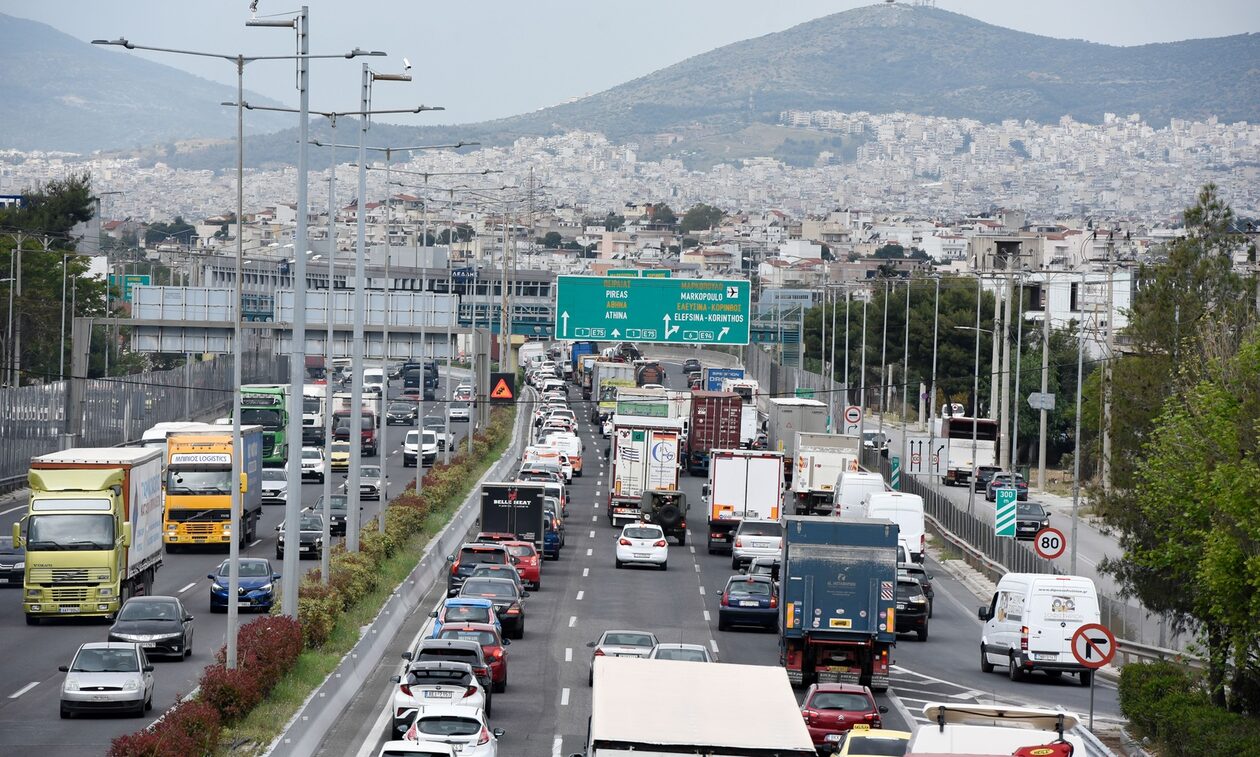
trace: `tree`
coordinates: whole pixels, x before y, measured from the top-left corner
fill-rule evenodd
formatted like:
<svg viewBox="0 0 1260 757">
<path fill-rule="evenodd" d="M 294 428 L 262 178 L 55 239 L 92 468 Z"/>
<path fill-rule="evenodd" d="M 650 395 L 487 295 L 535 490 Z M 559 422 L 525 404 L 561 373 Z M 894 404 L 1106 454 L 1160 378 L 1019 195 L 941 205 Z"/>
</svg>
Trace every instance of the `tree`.
<svg viewBox="0 0 1260 757">
<path fill-rule="evenodd" d="M 718 225 L 724 216 L 724 212 L 720 209 L 704 203 L 700 203 L 691 207 L 684 215 L 679 225 L 679 232 L 685 234 L 695 231 L 709 230 Z"/>
<path fill-rule="evenodd" d="M 905 257 L 905 248 L 901 245 L 897 243 L 887 243 L 876 250 L 873 256 L 874 258 L 887 260 L 894 259 L 901 259 Z"/>
<path fill-rule="evenodd" d="M 196 234 L 195 226 L 184 221 L 181 217 L 177 216 L 171 223 L 158 223 L 150 224 L 146 230 L 144 238 L 146 245 L 158 244 L 172 239 L 186 245 L 190 245 Z"/>
<path fill-rule="evenodd" d="M 648 216 L 652 223 L 664 225 L 672 225 L 676 223 L 678 219 L 673 210 L 666 203 L 656 203 L 649 208 Z"/>
<path fill-rule="evenodd" d="M 444 245 L 448 245 L 452 243 L 452 237 L 455 241 L 462 242 L 470 240 L 473 235 L 473 231 L 471 227 L 465 224 L 458 224 L 455 228 L 454 234 L 452 234 L 450 229 L 444 229 L 436 235 L 437 244 Z"/>
<path fill-rule="evenodd" d="M 699 240 L 693 237 L 683 237 L 681 245 L 682 249 L 688 249 L 699 246 Z"/>
<path fill-rule="evenodd" d="M 561 235 L 559 232 L 551 231 L 545 234 L 540 240 L 540 241 L 545 248 L 552 249 L 559 249 L 563 240 Z"/>
<path fill-rule="evenodd" d="M 609 212 L 605 217 L 603 221 L 603 226 L 606 231 L 616 231 L 622 228 L 625 223 L 625 219 L 623 215 L 619 215 Z"/>
</svg>

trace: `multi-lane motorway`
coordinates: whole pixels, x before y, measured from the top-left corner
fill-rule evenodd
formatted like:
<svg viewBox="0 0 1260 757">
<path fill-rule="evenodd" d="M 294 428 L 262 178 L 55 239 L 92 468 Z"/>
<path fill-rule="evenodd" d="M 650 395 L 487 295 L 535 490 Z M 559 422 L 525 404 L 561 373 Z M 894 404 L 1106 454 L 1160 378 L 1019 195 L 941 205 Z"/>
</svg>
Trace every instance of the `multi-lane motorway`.
<svg viewBox="0 0 1260 757">
<path fill-rule="evenodd" d="M 717 653 L 719 661 L 769 665 L 778 664 L 777 635 L 752 631 L 717 631 L 717 591 L 732 573 L 729 557 L 707 554 L 703 543 L 706 530 L 699 478 L 684 477 L 681 485 L 690 501 L 688 546 L 670 545 L 669 571 L 613 567 L 613 543 L 617 534 L 604 517 L 609 471 L 603 453 L 606 443 L 579 410 L 580 433 L 585 443 L 585 476 L 574 480 L 566 543 L 560 560 L 545 563 L 543 588 L 528 597 L 526 636 L 509 647 L 510 686 L 505 694 L 496 695 L 492 724 L 507 730 L 500 742 L 500 754 L 527 757 L 550 757 L 582 751 L 592 695 L 587 683 L 591 651 L 586 645 L 607 628 L 640 629 L 654 631 L 661 640 L 706 644 Z M 929 558 L 928 567 L 935 576 L 936 599 L 929 641 L 921 643 L 903 635 L 894 654 L 893 688 L 878 700 L 889 708 L 884 726 L 905 729 L 926 701 L 997 702 L 1062 707 L 1084 714 L 1088 708 L 1089 690 L 1078 686 L 1074 677 L 1055 679 L 1037 676 L 1024 683 L 1010 682 L 1003 673 L 983 674 L 979 669 L 978 601 Z M 387 707 L 392 687 L 387 678 L 398 671 L 397 653 L 406 648 L 427 619 L 427 610 L 440 598 L 445 583 L 430 588 L 426 601 L 376 671 L 323 744 L 321 755 L 374 755 L 388 735 Z M 1120 717 L 1114 686 L 1099 680 L 1096 692 L 1096 716 L 1105 720 Z M 662 691 L 657 699 L 643 703 L 644 708 L 668 708 L 689 695 L 687 691 Z M 666 364 L 670 377 L 683 376 L 680 365 Z M 582 403 L 574 390 L 572 404 L 576 410 Z"/>
<path fill-rule="evenodd" d="M 167 554 L 153 590 L 158 594 L 178 596 L 195 617 L 194 654 L 182 662 L 155 660 L 156 688 L 153 711 L 144 718 L 80 717 L 70 721 L 59 719 L 59 695 L 63 675 L 56 668 L 68 662 L 80 643 L 104 640 L 109 623 L 87 619 L 49 622 L 33 627 L 26 625 L 20 603 L 20 586 L 0 591 L 0 632 L 4 640 L 4 653 L 0 658 L 0 754 L 45 753 L 59 755 L 104 755 L 112 738 L 142 727 L 195 687 L 202 669 L 226 640 L 226 615 L 210 613 L 208 575 L 226 557 L 221 552 Z M 258 530 L 259 539 L 242 551 L 242 555 L 271 558 L 279 571 L 275 556 L 276 526 L 283 521 L 283 506 L 265 506 Z M 403 468 L 400 449 L 407 426 L 390 427 L 387 469 L 391 492 L 398 493 L 415 476 L 416 468 Z M 12 524 L 25 513 L 24 493 L 0 499 L 0 533 L 10 533 Z M 301 493 L 303 505 L 313 505 L 323 491 L 321 483 L 305 482 Z M 364 521 L 379 512 L 380 502 L 364 501 Z M 468 423 L 452 423 L 457 438 L 464 438 Z M 301 563 L 304 570 L 318 567 L 318 561 L 308 560 Z M 334 492 L 342 484 L 342 474 L 333 474 Z M 377 464 L 382 458 L 364 458 L 365 464 Z M 445 375 L 438 396 L 445 395 Z M 242 623 L 252 616 L 241 615 Z"/>
</svg>

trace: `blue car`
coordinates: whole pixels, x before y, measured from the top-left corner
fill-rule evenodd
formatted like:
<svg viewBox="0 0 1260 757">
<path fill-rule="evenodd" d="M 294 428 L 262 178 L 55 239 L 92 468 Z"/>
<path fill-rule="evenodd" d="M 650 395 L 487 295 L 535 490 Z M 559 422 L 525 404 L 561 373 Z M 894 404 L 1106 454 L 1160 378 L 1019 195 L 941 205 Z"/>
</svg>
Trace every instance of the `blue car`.
<svg viewBox="0 0 1260 757">
<path fill-rule="evenodd" d="M 559 559 L 561 547 L 562 544 L 559 532 L 548 524 L 544 534 L 543 555 L 545 559 Z"/>
<path fill-rule="evenodd" d="M 239 583 L 238 608 L 244 610 L 270 611 L 275 598 L 275 585 L 282 577 L 273 571 L 270 561 L 264 558 L 240 558 L 238 578 Z M 228 599 L 229 569 L 230 561 L 224 560 L 216 571 L 206 576 L 212 581 L 210 593 L 211 612 L 226 612 Z"/>
<path fill-rule="evenodd" d="M 494 625 L 502 638 L 503 632 L 501 623 L 490 599 L 467 597 L 451 597 L 444 600 L 438 610 L 430 613 L 430 617 L 434 618 L 432 631 L 430 638 L 439 638 L 444 623 L 464 624 L 469 623 L 488 623 Z"/>
<path fill-rule="evenodd" d="M 745 625 L 757 626 L 767 630 L 778 630 L 778 608 L 776 587 L 770 576 L 762 575 L 737 575 L 729 578 L 724 590 L 717 592 L 720 596 L 718 629 L 723 632 L 736 625 Z"/>
</svg>

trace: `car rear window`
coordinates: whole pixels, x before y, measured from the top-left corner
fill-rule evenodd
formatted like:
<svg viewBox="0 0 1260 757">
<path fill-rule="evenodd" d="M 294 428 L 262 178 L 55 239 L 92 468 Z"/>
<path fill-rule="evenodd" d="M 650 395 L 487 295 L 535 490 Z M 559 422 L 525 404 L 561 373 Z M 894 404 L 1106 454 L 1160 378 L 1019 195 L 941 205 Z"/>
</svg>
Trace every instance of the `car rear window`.
<svg viewBox="0 0 1260 757">
<path fill-rule="evenodd" d="M 603 643 L 608 645 L 631 646 L 654 646 L 655 642 L 653 638 L 647 634 L 631 633 L 613 633 L 606 636 Z"/>
<path fill-rule="evenodd" d="M 625 529 L 624 533 L 628 538 L 643 539 L 661 538 L 662 533 L 659 529 L 642 527 L 644 528 L 629 528 Z"/>
<path fill-rule="evenodd" d="M 809 706 L 816 709 L 854 711 L 861 712 L 869 711 L 873 709 L 866 697 L 861 694 L 842 692 L 817 692 L 809 702 Z"/>
<path fill-rule="evenodd" d="M 765 536 L 770 536 L 781 537 L 783 532 L 782 527 L 778 522 L 742 522 L 737 531 L 742 535 Z"/>
<path fill-rule="evenodd" d="M 511 545 L 507 547 L 509 554 L 515 557 L 521 557 L 532 556 L 536 554 L 536 551 L 532 545 Z"/>
<path fill-rule="evenodd" d="M 908 741 L 900 739 L 888 738 L 878 738 L 867 736 L 860 736 L 850 732 L 847 741 L 849 753 L 854 754 L 869 755 L 873 757 L 900 757 L 906 753 Z"/>
<path fill-rule="evenodd" d="M 1018 516 L 1034 518 L 1040 518 L 1044 516 L 1045 512 L 1040 504 L 1032 503 L 1020 503 L 1017 510 Z"/>
<path fill-rule="evenodd" d="M 656 656 L 658 659 L 685 661 L 707 662 L 707 658 L 704 652 L 700 650 L 684 649 L 664 649 L 659 651 Z"/>
<path fill-rule="evenodd" d="M 460 549 L 459 562 L 463 564 L 502 564 L 506 562 L 504 552 L 500 550 L 493 550 L 469 548 Z"/>
<path fill-rule="evenodd" d="M 432 717 L 420 716 L 415 723 L 415 729 L 419 734 L 437 736 L 469 736 L 479 733 L 482 727 L 480 721 L 474 718 L 451 716 L 436 716 Z"/>
<path fill-rule="evenodd" d="M 436 685 L 471 685 L 472 677 L 469 671 L 463 670 L 418 668 L 418 669 L 409 670 L 406 679 L 406 683 L 413 686 Z"/>
<path fill-rule="evenodd" d="M 455 639 L 473 641 L 483 646 L 490 645 L 497 643 L 495 636 L 492 632 L 480 630 L 462 629 L 443 629 L 438 638 L 449 639 Z"/>
<path fill-rule="evenodd" d="M 444 622 L 464 621 L 465 622 L 491 622 L 490 617 L 491 609 L 489 608 L 470 606 L 453 606 L 445 609 L 443 618 Z"/>
<path fill-rule="evenodd" d="M 728 587 L 728 591 L 754 595 L 764 595 L 768 596 L 771 592 L 771 587 L 769 582 L 761 581 L 755 581 L 739 580 L 731 583 Z"/>
<path fill-rule="evenodd" d="M 477 655 L 473 650 L 448 647 L 435 647 L 422 650 L 418 658 L 421 661 L 455 661 L 466 662 L 473 665 L 480 664 Z"/>
<path fill-rule="evenodd" d="M 513 585 L 505 582 L 501 583 L 497 580 L 484 581 L 474 580 L 466 580 L 461 591 L 466 595 L 479 595 L 496 598 L 516 598 L 516 592 Z"/>
</svg>

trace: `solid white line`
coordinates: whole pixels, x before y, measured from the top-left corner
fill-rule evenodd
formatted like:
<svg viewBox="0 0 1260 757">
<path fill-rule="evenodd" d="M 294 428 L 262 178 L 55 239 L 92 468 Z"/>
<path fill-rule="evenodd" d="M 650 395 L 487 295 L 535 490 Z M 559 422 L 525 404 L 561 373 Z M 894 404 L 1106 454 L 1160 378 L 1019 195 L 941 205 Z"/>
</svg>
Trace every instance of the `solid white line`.
<svg viewBox="0 0 1260 757">
<path fill-rule="evenodd" d="M 588 548 L 586 552 L 586 556 L 592 556 L 593 552 L 593 548 Z"/>
<path fill-rule="evenodd" d="M 3 511 L 0 511 L 0 515 L 8 514 L 16 511 L 22 509 L 26 508 L 26 504 L 22 504 L 8 509 Z"/>
<path fill-rule="evenodd" d="M 40 681 L 35 681 L 28 684 L 9 696 L 10 699 L 16 699 L 18 698 L 35 687 L 39 685 Z"/>
<path fill-rule="evenodd" d="M 252 548 L 256 546 L 261 543 L 262 539 L 258 539 L 248 545 L 248 548 Z"/>
<path fill-rule="evenodd" d="M 707 623 L 711 621 L 711 617 L 710 613 L 707 609 L 703 611 L 703 615 L 704 619 Z"/>
<path fill-rule="evenodd" d="M 178 590 L 177 594 L 181 594 L 196 586 L 196 581 L 188 584 L 182 588 Z"/>
<path fill-rule="evenodd" d="M 568 626 L 573 628 L 576 624 L 577 619 L 576 616 L 571 616 L 569 620 Z"/>
<path fill-rule="evenodd" d="M 560 706 L 566 706 L 569 704 L 570 690 L 568 687 L 562 689 L 561 694 Z"/>
<path fill-rule="evenodd" d="M 588 566 L 583 568 L 582 576 L 584 577 L 588 577 L 589 575 L 589 570 Z"/>
<path fill-rule="evenodd" d="M 565 662 L 571 662 L 573 657 L 573 652 L 572 648 L 565 648 Z"/>
<path fill-rule="evenodd" d="M 552 748 L 552 757 L 561 757 L 563 742 L 562 737 L 558 735 L 554 737 Z"/>
<path fill-rule="evenodd" d="M 583 599 L 584 595 L 584 591 L 579 590 L 576 595 L 575 599 L 577 600 L 575 601 L 580 601 Z"/>
</svg>

